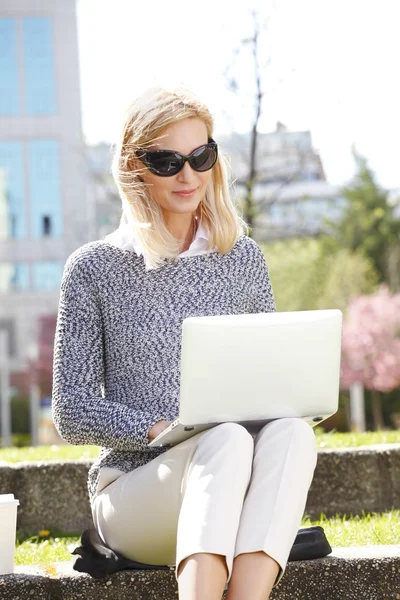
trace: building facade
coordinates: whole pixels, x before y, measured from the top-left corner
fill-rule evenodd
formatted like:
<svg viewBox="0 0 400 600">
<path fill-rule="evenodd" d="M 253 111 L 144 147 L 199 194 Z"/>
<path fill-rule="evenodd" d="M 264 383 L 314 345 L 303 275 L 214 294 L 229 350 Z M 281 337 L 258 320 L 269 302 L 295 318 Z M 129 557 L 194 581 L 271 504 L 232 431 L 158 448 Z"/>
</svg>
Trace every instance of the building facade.
<svg viewBox="0 0 400 600">
<path fill-rule="evenodd" d="M 43 315 L 55 314 L 57 310 L 61 277 L 66 258 L 75 249 L 92 238 L 90 204 L 86 202 L 87 170 L 82 132 L 76 13 L 75 0 L 34 0 L 2 0 L 0 7 L 0 328 L 8 333 L 9 364 L 11 373 L 22 372 L 26 369 L 28 358 L 33 357 L 39 352 L 37 334 L 38 322 Z"/>
<path fill-rule="evenodd" d="M 256 165 L 256 175 L 252 192 L 256 204 L 253 237 L 260 242 L 292 237 L 317 235 L 324 230 L 326 220 L 336 221 L 341 215 L 346 202 L 340 197 L 340 188 L 327 182 L 320 155 L 313 146 L 311 133 L 307 131 L 291 131 L 279 121 L 274 132 L 266 133 L 259 133 L 257 137 Z M 230 159 L 237 199 L 240 206 L 246 194 L 246 183 L 249 171 L 250 135 L 234 133 L 220 141 Z"/>
<path fill-rule="evenodd" d="M 119 226 L 122 213 L 122 205 L 118 190 L 111 172 L 111 167 L 114 148 L 109 143 L 102 142 L 95 145 L 87 146 L 86 150 L 89 182 L 90 203 L 94 207 L 93 224 L 95 239 L 100 239 L 112 232 Z"/>
</svg>

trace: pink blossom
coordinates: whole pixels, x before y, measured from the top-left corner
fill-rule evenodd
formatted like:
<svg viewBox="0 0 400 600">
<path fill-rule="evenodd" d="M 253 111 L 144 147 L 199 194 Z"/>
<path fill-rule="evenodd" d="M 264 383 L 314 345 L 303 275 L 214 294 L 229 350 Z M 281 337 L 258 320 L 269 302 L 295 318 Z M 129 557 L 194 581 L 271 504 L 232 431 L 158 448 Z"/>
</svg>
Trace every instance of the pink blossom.
<svg viewBox="0 0 400 600">
<path fill-rule="evenodd" d="M 358 380 L 368 389 L 372 389 L 384 392 L 400 387 L 400 293 L 391 294 L 387 286 L 382 286 L 375 294 L 355 298 L 350 302 L 343 326 L 342 347 L 341 381 L 342 387 L 346 388 Z"/>
</svg>

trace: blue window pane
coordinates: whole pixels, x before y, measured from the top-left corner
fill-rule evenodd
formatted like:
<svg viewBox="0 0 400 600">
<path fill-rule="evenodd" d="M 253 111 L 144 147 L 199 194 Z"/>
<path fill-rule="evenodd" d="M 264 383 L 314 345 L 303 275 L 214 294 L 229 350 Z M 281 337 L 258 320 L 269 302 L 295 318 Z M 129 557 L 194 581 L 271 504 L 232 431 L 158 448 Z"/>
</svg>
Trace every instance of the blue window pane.
<svg viewBox="0 0 400 600">
<path fill-rule="evenodd" d="M 46 17 L 23 18 L 23 39 L 26 95 L 27 109 L 27 114 L 56 114 L 55 82 L 53 53 L 52 26 L 51 18 Z"/>
<path fill-rule="evenodd" d="M 0 292 L 3 293 L 14 291 L 23 291 L 29 289 L 29 265 L 26 263 L 0 263 Z"/>
<path fill-rule="evenodd" d="M 62 237 L 62 214 L 59 165 L 59 145 L 57 141 L 47 140 L 28 142 L 29 170 L 29 183 L 31 210 L 31 236 L 35 239 L 47 236 L 56 237 Z"/>
<path fill-rule="evenodd" d="M 11 115 L 16 115 L 20 113 L 20 103 L 18 89 L 18 78 L 16 48 L 16 20 L 9 18 L 0 19 L 0 115 L 4 116 Z"/>
<path fill-rule="evenodd" d="M 48 262 L 38 262 L 32 265 L 32 283 L 34 291 L 55 291 L 60 289 L 61 282 L 63 271 L 63 264 L 60 262 L 46 261 Z"/>
<path fill-rule="evenodd" d="M 24 204 L 24 173 L 23 150 L 22 143 L 15 141 L 8 141 L 6 142 L 0 142 L 0 239 L 24 239 L 26 236 L 26 226 Z"/>
</svg>

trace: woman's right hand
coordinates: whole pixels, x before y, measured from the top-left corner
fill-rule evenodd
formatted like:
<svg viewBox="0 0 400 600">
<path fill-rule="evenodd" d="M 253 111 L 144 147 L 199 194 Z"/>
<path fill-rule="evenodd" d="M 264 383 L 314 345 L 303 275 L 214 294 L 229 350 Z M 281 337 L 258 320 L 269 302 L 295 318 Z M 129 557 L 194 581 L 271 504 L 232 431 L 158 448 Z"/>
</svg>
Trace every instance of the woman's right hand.
<svg viewBox="0 0 400 600">
<path fill-rule="evenodd" d="M 148 438 L 150 441 L 154 439 L 171 424 L 170 423 L 169 421 L 162 420 L 157 422 L 152 426 L 152 427 L 148 433 Z"/>
</svg>

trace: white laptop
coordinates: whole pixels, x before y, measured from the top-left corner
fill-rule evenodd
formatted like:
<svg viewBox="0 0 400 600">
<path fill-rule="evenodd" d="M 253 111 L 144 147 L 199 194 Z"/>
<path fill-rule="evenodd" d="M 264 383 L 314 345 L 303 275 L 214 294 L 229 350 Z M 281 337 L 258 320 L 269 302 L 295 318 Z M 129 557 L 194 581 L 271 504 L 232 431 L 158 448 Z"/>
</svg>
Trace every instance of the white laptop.
<svg viewBox="0 0 400 600">
<path fill-rule="evenodd" d="M 198 433 L 221 423 L 231 421 L 241 423 L 254 435 L 267 423 L 275 419 L 287 417 L 301 418 L 313 426 L 326 419 L 337 411 L 339 392 L 342 314 L 340 310 L 326 310 L 192 317 L 185 319 L 182 326 L 180 401 L 179 418 L 148 444 L 151 446 L 173 446 Z"/>
</svg>

